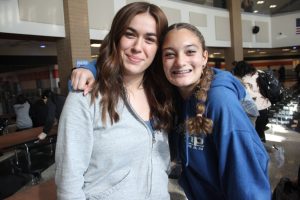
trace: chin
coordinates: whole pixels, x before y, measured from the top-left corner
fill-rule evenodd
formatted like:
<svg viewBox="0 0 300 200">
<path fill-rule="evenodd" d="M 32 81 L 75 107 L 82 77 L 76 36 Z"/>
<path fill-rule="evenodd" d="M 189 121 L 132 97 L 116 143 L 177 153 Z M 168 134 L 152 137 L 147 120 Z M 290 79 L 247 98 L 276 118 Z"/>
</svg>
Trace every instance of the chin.
<svg viewBox="0 0 300 200">
<path fill-rule="evenodd" d="M 181 87 L 179 88 L 183 87 L 186 87 L 190 85 L 189 83 L 183 82 L 172 81 L 171 84 L 177 87 Z"/>
</svg>

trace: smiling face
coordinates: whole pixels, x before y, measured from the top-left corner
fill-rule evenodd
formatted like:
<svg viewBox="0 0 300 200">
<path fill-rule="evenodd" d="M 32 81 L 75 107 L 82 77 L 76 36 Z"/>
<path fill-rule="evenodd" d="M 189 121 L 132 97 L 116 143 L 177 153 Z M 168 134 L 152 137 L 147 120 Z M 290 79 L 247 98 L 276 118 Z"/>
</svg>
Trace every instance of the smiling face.
<svg viewBox="0 0 300 200">
<path fill-rule="evenodd" d="M 207 62 L 208 56 L 208 52 L 203 50 L 202 44 L 196 34 L 185 28 L 179 29 L 173 29 L 168 32 L 163 43 L 162 48 L 162 52 L 163 66 L 165 74 L 170 83 L 176 86 L 179 90 L 182 96 L 185 97 L 189 96 L 192 92 L 195 85 L 199 82 L 203 69 Z"/>
<path fill-rule="evenodd" d="M 157 29 L 157 25 L 155 19 L 148 13 L 143 13 L 135 16 L 131 21 L 128 27 L 125 31 L 120 40 L 119 47 L 120 54 L 123 61 L 123 75 L 125 78 L 132 77 L 143 77 L 145 71 L 150 65 L 152 63 L 158 48 Z"/>
</svg>

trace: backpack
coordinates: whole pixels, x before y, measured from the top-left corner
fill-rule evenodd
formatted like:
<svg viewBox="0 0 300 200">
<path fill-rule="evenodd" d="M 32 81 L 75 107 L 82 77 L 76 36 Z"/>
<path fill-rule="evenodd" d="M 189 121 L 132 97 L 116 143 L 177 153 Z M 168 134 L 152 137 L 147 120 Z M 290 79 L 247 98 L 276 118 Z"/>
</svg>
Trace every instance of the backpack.
<svg viewBox="0 0 300 200">
<path fill-rule="evenodd" d="M 282 99 L 284 89 L 280 82 L 275 78 L 273 74 L 266 72 L 258 71 L 258 74 L 257 83 L 259 87 L 260 92 L 262 95 L 263 96 L 269 99 L 272 104 L 276 103 Z"/>
</svg>

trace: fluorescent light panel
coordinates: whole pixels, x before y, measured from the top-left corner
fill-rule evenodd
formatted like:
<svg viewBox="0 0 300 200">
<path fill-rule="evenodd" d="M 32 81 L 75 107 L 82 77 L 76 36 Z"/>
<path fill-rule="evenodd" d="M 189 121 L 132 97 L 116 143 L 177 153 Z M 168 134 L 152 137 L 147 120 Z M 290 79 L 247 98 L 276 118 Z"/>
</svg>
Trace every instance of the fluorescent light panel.
<svg viewBox="0 0 300 200">
<path fill-rule="evenodd" d="M 90 47 L 100 47 L 101 45 L 102 44 L 94 43 L 90 45 L 92 46 Z"/>
</svg>

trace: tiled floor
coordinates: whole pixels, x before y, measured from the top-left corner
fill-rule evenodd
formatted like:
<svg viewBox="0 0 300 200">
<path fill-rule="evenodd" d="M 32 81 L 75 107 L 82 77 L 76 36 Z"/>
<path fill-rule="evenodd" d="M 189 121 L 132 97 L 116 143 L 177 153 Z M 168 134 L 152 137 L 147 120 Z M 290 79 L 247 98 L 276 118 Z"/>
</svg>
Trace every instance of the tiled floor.
<svg viewBox="0 0 300 200">
<path fill-rule="evenodd" d="M 293 180 L 297 179 L 298 171 L 300 164 L 300 133 L 293 131 L 287 129 L 282 126 L 278 125 L 269 125 L 270 129 L 266 131 L 267 144 L 271 145 L 275 144 L 278 147 L 283 147 L 284 153 L 284 162 L 281 167 L 277 167 L 277 162 L 274 153 L 270 153 L 270 164 L 269 168 L 270 178 L 271 185 L 273 189 L 279 181 L 281 177 L 287 177 Z"/>
<path fill-rule="evenodd" d="M 266 132 L 267 144 L 271 149 L 274 144 L 278 148 L 282 147 L 284 151 L 284 163 L 279 168 L 278 158 L 276 161 L 276 155 L 272 151 L 270 154 L 270 163 L 269 167 L 270 177 L 270 182 L 273 189 L 283 175 L 292 179 L 296 179 L 299 165 L 300 165 L 300 133 L 294 131 L 288 130 L 281 126 L 277 125 L 273 125 L 269 124 L 269 128 Z M 170 179 L 169 184 L 169 189 L 172 200 L 186 200 L 184 193 L 177 183 L 177 180 L 174 179 Z M 44 183 L 48 180 L 53 178 L 54 174 L 54 165 L 50 167 L 42 173 L 41 186 Z M 16 200 L 21 197 L 18 193 L 14 195 L 8 200 Z M 23 192 L 33 186 L 28 185 L 23 188 L 18 192 Z M 44 198 L 37 197 L 31 200 L 43 199 Z M 47 196 L 47 194 L 40 194 L 43 195 Z M 35 192 L 34 195 L 39 193 Z"/>
</svg>

